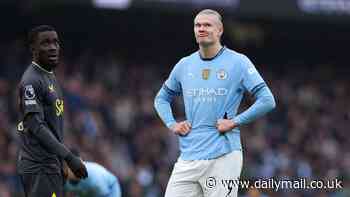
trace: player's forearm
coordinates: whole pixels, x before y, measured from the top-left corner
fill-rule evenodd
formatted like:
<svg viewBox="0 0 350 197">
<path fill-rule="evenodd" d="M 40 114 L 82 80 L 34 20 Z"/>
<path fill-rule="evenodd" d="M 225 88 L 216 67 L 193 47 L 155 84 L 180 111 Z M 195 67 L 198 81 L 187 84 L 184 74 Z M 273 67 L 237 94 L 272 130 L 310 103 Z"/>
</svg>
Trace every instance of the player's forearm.
<svg viewBox="0 0 350 197">
<path fill-rule="evenodd" d="M 175 95 L 176 94 L 172 94 L 167 91 L 166 91 L 164 87 L 162 87 L 155 98 L 154 102 L 154 106 L 158 114 L 167 127 L 169 128 L 176 122 L 173 115 L 171 107 L 171 103 Z"/>
<path fill-rule="evenodd" d="M 239 125 L 246 124 L 262 116 L 273 109 L 276 105 L 275 100 L 269 88 L 265 87 L 261 89 L 256 93 L 256 100 L 252 106 L 251 106 L 246 110 L 234 118 L 233 121 L 234 122 Z"/>
<path fill-rule="evenodd" d="M 61 157 L 62 158 L 66 158 L 70 151 L 66 148 L 64 144 L 60 143 L 47 127 L 44 122 L 37 113 L 32 113 L 28 115 L 27 115 L 25 119 L 24 123 L 29 130 L 39 141 L 44 147 L 46 147 L 48 151 Z"/>
</svg>

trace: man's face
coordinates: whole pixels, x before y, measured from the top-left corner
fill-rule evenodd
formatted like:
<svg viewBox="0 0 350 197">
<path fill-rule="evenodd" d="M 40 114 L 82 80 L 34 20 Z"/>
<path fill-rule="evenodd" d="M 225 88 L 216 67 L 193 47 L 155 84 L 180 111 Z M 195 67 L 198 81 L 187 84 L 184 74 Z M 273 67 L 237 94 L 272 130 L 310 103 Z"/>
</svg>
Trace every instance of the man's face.
<svg viewBox="0 0 350 197">
<path fill-rule="evenodd" d="M 56 32 L 54 31 L 46 31 L 38 33 L 36 41 L 32 44 L 32 50 L 34 58 L 35 61 L 39 61 L 37 63 L 50 66 L 51 68 L 55 68 L 57 66 L 59 59 L 59 54 L 60 48 L 58 36 Z"/>
<path fill-rule="evenodd" d="M 222 34 L 223 30 L 223 29 L 222 25 L 217 16 L 210 14 L 201 14 L 197 15 L 194 21 L 194 32 L 196 40 L 199 45 L 205 46 L 209 46 L 214 44 L 218 42 L 220 42 L 220 38 Z"/>
</svg>

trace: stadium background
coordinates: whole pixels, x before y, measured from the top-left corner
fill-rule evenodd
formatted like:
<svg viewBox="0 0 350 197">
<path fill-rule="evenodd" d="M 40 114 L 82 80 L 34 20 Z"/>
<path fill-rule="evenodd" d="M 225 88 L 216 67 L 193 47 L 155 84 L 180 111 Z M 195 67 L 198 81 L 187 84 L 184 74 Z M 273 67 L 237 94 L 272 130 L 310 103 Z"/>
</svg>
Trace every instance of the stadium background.
<svg viewBox="0 0 350 197">
<path fill-rule="evenodd" d="M 133 0 L 108 1 L 116 4 L 101 5 L 104 0 L 49 1 L 1 0 L 0 5 L 0 21 L 2 25 L 0 36 L 0 197 L 19 196 L 20 188 L 15 169 L 17 142 L 15 127 L 17 120 L 15 100 L 16 86 L 23 71 L 30 62 L 30 55 L 26 45 L 26 33 L 33 25 L 48 24 L 55 26 L 63 42 L 63 58 L 56 73 L 62 84 L 65 92 L 65 144 L 81 149 L 84 159 L 98 162 L 116 174 L 122 183 L 123 197 L 162 197 L 174 162 L 178 153 L 176 137 L 163 126 L 153 109 L 153 98 L 173 66 L 180 58 L 196 50 L 192 29 L 194 14 L 201 8 L 207 7 L 216 8 L 223 14 L 225 25 L 223 44 L 250 57 L 271 88 L 277 100 L 277 107 L 275 111 L 247 126 L 241 128 L 244 151 L 244 167 L 241 178 L 251 180 L 259 178 L 294 179 L 305 177 L 312 179 L 338 179 L 343 181 L 344 190 L 286 190 L 277 192 L 266 190 L 241 190 L 240 196 L 251 197 L 350 197 L 350 135 L 348 130 L 350 115 L 349 67 L 350 25 L 350 3 L 346 0 L 267 0 L 263 3 L 256 0 L 200 0 Z M 175 112 L 181 120 L 183 113 L 180 98 L 175 103 Z M 248 94 L 248 101 L 241 106 L 242 111 L 252 101 Z"/>
</svg>

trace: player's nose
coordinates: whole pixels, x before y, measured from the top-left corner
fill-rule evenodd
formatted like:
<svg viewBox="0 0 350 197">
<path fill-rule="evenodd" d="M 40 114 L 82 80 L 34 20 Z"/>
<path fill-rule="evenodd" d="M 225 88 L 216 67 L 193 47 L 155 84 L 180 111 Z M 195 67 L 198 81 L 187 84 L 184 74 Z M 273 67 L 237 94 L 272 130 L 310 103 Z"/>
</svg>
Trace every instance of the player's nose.
<svg viewBox="0 0 350 197">
<path fill-rule="evenodd" d="M 204 26 L 200 26 L 198 30 L 200 32 L 205 32 L 205 27 Z"/>
<path fill-rule="evenodd" d="M 50 43 L 52 44 L 49 44 L 48 49 L 51 51 L 56 51 L 57 50 L 59 46 L 54 43 Z"/>
</svg>

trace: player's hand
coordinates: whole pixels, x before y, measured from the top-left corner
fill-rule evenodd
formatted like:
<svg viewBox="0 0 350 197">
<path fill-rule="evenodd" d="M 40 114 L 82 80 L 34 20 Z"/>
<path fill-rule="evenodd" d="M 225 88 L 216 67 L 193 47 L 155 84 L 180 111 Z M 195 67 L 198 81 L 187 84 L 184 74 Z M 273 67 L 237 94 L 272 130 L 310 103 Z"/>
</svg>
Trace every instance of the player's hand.
<svg viewBox="0 0 350 197">
<path fill-rule="evenodd" d="M 73 181 L 79 181 L 80 179 L 81 178 L 77 178 L 70 168 L 68 166 L 66 162 L 64 160 L 64 175 L 66 180 Z"/>
<path fill-rule="evenodd" d="M 170 129 L 176 134 L 181 136 L 185 136 L 186 135 L 190 132 L 191 128 L 191 124 L 186 121 L 181 121 L 183 122 L 176 123 L 173 125 L 172 125 Z"/>
<path fill-rule="evenodd" d="M 229 119 L 219 119 L 217 122 L 216 127 L 220 133 L 224 133 L 228 131 L 230 131 L 234 128 L 237 127 L 237 124 L 234 123 L 233 120 Z"/>
<path fill-rule="evenodd" d="M 88 177 L 88 173 L 86 168 L 83 162 L 80 158 L 73 155 L 74 154 L 69 154 L 65 159 L 66 162 L 69 167 L 77 178 L 82 179 L 86 178 Z"/>
<path fill-rule="evenodd" d="M 63 161 L 63 175 L 65 180 L 69 179 L 70 178 L 69 175 L 69 168 L 66 162 L 67 161 Z"/>
</svg>

